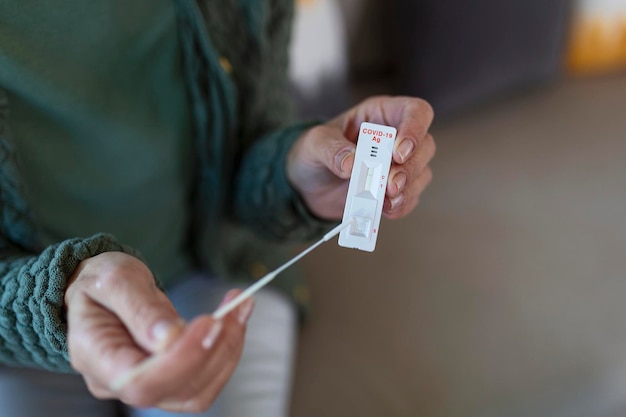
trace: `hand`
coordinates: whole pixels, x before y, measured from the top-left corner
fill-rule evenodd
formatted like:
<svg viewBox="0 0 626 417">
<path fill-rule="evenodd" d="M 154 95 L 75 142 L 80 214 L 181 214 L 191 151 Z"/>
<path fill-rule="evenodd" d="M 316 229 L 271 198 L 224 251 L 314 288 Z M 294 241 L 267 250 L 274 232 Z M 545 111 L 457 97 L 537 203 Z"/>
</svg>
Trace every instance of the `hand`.
<svg viewBox="0 0 626 417">
<path fill-rule="evenodd" d="M 252 301 L 248 300 L 219 322 L 207 315 L 200 316 L 188 324 L 183 322 L 164 293 L 156 287 L 153 276 L 145 265 L 134 257 L 118 252 L 107 252 L 82 261 L 70 280 L 65 296 L 68 325 L 68 341 L 71 364 L 83 376 L 91 393 L 98 398 L 105 399 L 115 398 L 135 407 L 156 407 L 175 412 L 201 412 L 209 407 L 234 370 L 242 351 L 245 325 L 252 309 Z M 111 382 L 128 373 L 150 357 L 150 365 L 123 387 L 111 387 Z M 230 291 L 226 297 L 232 299 L 239 291 Z"/>
<path fill-rule="evenodd" d="M 354 160 L 355 144 L 358 137 L 360 124 L 365 121 L 397 127 L 398 131 L 382 214 L 389 218 L 400 218 L 411 212 L 418 203 L 421 194 L 431 181 L 432 173 L 429 164 L 435 153 L 435 144 L 432 136 L 428 133 L 433 117 L 433 111 L 429 104 L 421 99 L 406 97 L 372 97 L 327 123 L 313 128 L 303 134 L 290 150 L 287 163 L 287 177 L 294 188 L 298 191 L 310 210 L 320 218 L 331 219 L 338 219 L 342 217 L 349 181 Z"/>
</svg>

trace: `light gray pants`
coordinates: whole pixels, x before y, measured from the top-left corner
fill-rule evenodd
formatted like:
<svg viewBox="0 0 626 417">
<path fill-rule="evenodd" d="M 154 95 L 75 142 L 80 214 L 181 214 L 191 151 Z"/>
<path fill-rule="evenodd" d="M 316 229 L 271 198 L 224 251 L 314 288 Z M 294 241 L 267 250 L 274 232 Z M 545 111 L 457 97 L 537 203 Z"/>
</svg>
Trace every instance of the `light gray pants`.
<svg viewBox="0 0 626 417">
<path fill-rule="evenodd" d="M 249 321 L 243 355 L 234 374 L 212 407 L 205 413 L 191 415 L 209 417 L 284 417 L 288 415 L 296 335 L 295 309 L 291 301 L 284 295 L 274 290 L 265 288 L 255 296 L 255 309 Z M 114 401 L 102 401 L 91 397 L 80 376 L 55 374 L 42 371 L 18 368 L 0 367 L 0 415 L 9 417 L 116 417 L 120 416 L 141 417 L 158 417 L 191 416 L 187 414 L 169 413 L 154 409 L 143 410 L 129 409 Z M 204 277 L 194 276 L 186 280 L 167 293 L 182 317 L 189 319 L 199 314 L 213 311 L 230 286 L 220 281 Z"/>
</svg>

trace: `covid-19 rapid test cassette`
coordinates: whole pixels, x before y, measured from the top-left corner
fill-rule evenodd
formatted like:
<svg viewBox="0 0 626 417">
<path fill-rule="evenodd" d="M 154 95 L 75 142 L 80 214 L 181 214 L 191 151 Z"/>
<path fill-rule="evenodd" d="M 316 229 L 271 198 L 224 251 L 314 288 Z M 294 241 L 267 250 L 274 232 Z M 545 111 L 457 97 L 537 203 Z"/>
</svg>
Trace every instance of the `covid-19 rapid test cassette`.
<svg viewBox="0 0 626 417">
<path fill-rule="evenodd" d="M 344 247 L 357 249 L 371 252 L 375 249 L 391 163 L 394 144 L 397 132 L 395 128 L 366 122 L 361 124 L 356 150 L 354 163 L 343 216 L 343 223 L 350 222 L 350 226 L 341 231 L 339 237 L 339 245 Z"/>
</svg>

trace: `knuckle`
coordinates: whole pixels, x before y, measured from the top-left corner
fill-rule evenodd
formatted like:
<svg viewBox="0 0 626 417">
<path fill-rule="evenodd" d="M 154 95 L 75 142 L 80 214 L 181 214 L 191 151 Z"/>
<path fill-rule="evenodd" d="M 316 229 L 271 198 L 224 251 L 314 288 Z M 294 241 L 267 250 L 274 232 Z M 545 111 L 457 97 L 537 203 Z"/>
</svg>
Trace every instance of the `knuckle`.
<svg viewBox="0 0 626 417">
<path fill-rule="evenodd" d="M 319 124 L 311 128 L 311 137 L 315 143 L 326 140 L 331 134 L 331 127 L 326 125 L 327 124 Z"/>
<path fill-rule="evenodd" d="M 306 151 L 312 154 L 319 153 L 320 148 L 321 149 L 326 160 L 330 160 L 336 151 L 335 146 L 329 146 L 329 139 L 337 136 L 332 127 L 322 124 L 312 127 L 308 136 L 307 146 L 305 147 Z"/>
<path fill-rule="evenodd" d="M 125 278 L 124 280 L 125 271 L 123 265 L 112 265 L 103 272 L 103 273 L 98 276 L 94 284 L 97 289 L 103 289 L 107 291 L 111 291 L 115 292 L 121 290 L 125 284 Z"/>
<path fill-rule="evenodd" d="M 116 253 L 112 255 L 110 261 L 105 264 L 101 269 L 101 271 L 97 276 L 94 284 L 96 288 L 100 288 L 111 291 L 121 290 L 128 285 L 128 277 L 138 278 L 143 276 L 143 278 L 152 276 L 151 272 L 145 264 L 139 260 L 129 255 Z"/>
</svg>

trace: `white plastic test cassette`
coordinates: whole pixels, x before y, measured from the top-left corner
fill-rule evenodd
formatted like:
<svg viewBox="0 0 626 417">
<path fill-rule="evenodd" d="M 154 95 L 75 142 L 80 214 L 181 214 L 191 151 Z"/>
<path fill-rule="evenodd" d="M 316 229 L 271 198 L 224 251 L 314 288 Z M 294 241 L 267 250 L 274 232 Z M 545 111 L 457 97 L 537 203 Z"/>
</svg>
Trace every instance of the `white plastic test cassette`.
<svg viewBox="0 0 626 417">
<path fill-rule="evenodd" d="M 391 163 L 393 150 L 397 131 L 392 127 L 364 122 L 361 126 L 357 144 L 354 164 L 351 176 L 343 218 L 343 223 L 351 222 L 350 226 L 341 231 L 339 238 L 339 246 L 371 252 L 375 249 Z"/>
</svg>

